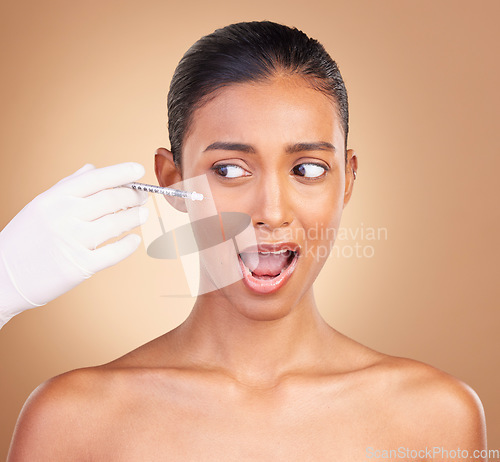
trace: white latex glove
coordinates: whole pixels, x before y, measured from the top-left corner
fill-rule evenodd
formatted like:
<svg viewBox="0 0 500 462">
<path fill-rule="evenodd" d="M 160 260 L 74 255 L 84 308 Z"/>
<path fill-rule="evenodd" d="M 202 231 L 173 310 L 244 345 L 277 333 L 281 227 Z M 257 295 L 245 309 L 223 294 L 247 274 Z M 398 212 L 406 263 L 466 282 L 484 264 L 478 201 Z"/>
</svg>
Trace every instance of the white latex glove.
<svg viewBox="0 0 500 462">
<path fill-rule="evenodd" d="M 145 173 L 143 165 L 133 162 L 128 162 L 97 169 L 91 164 L 87 164 L 35 198 L 20 211 L 0 233 L 0 328 L 15 315 L 27 309 L 43 305 L 68 291 L 99 271 L 116 264 L 134 252 L 142 241 L 138 234 L 129 234 L 120 240 L 95 249 L 102 243 L 145 222 L 148 215 L 148 207 L 138 207 L 147 201 L 148 193 L 127 188 L 113 188 L 140 179 Z"/>
</svg>

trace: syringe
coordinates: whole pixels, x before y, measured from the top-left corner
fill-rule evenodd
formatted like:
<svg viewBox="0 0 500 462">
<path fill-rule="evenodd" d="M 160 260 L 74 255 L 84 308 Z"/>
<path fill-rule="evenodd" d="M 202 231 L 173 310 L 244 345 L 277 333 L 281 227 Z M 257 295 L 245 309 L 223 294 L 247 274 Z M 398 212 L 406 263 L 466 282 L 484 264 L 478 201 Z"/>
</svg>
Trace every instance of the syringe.
<svg viewBox="0 0 500 462">
<path fill-rule="evenodd" d="M 199 200 L 200 202 L 205 197 L 201 194 L 194 191 L 192 192 L 185 191 L 179 190 L 173 188 L 156 186 L 142 183 L 133 182 L 122 185 L 125 187 L 128 187 L 134 189 L 141 190 L 153 193 L 179 197 L 188 198 L 194 201 Z"/>
</svg>

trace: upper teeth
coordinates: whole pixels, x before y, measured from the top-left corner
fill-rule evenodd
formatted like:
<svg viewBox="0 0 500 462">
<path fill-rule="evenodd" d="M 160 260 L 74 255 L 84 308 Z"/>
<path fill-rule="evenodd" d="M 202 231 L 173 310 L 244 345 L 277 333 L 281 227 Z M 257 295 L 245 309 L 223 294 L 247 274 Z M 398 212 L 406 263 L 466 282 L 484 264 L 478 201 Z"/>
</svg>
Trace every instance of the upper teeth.
<svg viewBox="0 0 500 462">
<path fill-rule="evenodd" d="M 284 249 L 279 251 L 275 251 L 263 252 L 265 251 L 259 252 L 259 253 L 263 255 L 276 254 L 276 255 L 285 253 L 289 251 L 290 250 Z"/>
</svg>

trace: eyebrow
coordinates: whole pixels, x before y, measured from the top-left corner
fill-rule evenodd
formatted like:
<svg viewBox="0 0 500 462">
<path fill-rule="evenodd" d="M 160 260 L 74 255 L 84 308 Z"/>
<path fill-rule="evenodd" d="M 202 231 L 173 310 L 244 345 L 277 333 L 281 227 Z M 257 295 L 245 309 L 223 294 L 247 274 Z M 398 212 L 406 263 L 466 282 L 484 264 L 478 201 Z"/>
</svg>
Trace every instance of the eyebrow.
<svg viewBox="0 0 500 462">
<path fill-rule="evenodd" d="M 317 151 L 319 150 L 336 152 L 336 149 L 334 145 L 328 142 L 320 141 L 322 142 L 312 142 L 298 143 L 287 145 L 285 152 L 288 154 L 305 151 Z M 256 151 L 253 146 L 246 144 L 230 142 L 214 142 L 207 147 L 203 152 L 206 152 L 210 150 L 220 150 L 237 151 L 255 155 Z"/>
</svg>

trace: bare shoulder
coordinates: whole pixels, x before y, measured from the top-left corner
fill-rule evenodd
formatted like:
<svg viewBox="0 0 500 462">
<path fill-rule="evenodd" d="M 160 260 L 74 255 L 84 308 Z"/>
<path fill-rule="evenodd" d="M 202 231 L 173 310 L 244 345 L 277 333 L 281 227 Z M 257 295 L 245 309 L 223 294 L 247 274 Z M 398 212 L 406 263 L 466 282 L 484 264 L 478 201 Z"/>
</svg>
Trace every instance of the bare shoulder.
<svg viewBox="0 0 500 462">
<path fill-rule="evenodd" d="M 481 449 L 486 448 L 486 427 L 483 407 L 477 394 L 470 386 L 457 378 L 443 371 L 424 363 L 410 359 L 390 356 L 385 356 L 374 369 L 376 374 L 385 390 L 390 390 L 391 400 L 388 404 L 387 409 L 397 414 L 400 425 L 419 436 L 417 440 L 423 444 L 431 444 L 441 446 Z"/>
<path fill-rule="evenodd" d="M 36 460 L 80 460 L 88 451 L 83 442 L 92 440 L 93 433 L 98 431 L 98 422 L 102 421 L 114 406 L 120 406 L 116 399 L 117 394 L 112 392 L 113 375 L 101 367 L 74 370 L 55 377 L 43 383 L 32 392 L 23 407 L 16 425 L 9 454 L 9 461 L 33 460 L 36 454 Z M 57 445 L 56 442 L 65 442 Z"/>
<path fill-rule="evenodd" d="M 155 370 L 151 366 L 157 363 L 153 355 L 156 350 L 153 341 L 116 360 L 104 365 L 74 370 L 57 376 L 43 383 L 33 391 L 24 405 L 17 422 L 9 453 L 9 462 L 35 460 L 43 461 L 74 460 L 88 460 L 92 451 L 99 450 L 100 441 L 109 448 L 112 443 L 109 436 L 113 424 L 128 415 L 136 402 L 144 399 L 146 377 L 155 377 Z M 90 449 L 89 442 L 93 442 L 94 446 Z"/>
<path fill-rule="evenodd" d="M 144 377 L 151 376 L 152 372 L 147 364 L 156 362 L 151 358 L 151 345 L 147 344 L 120 358 L 105 365 L 74 370 L 57 376 L 45 382 L 35 389 L 25 403 L 18 419 L 11 444 L 8 461 L 46 461 L 87 460 L 100 451 L 100 444 L 111 448 L 113 443 L 110 428 L 127 416 L 140 394 L 145 392 Z"/>
</svg>

